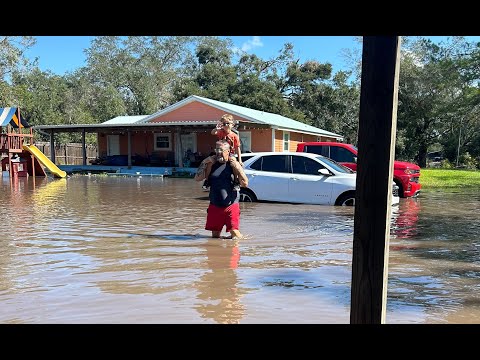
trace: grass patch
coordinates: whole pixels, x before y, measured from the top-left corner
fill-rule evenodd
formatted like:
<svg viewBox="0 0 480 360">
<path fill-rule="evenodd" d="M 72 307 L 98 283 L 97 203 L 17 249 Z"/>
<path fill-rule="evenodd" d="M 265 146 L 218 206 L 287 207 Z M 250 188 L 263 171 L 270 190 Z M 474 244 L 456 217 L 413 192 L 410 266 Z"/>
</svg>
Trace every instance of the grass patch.
<svg viewBox="0 0 480 360">
<path fill-rule="evenodd" d="M 422 189 L 445 188 L 480 188 L 480 171 L 470 170 L 444 169 L 421 169 L 420 183 L 422 184 Z"/>
</svg>

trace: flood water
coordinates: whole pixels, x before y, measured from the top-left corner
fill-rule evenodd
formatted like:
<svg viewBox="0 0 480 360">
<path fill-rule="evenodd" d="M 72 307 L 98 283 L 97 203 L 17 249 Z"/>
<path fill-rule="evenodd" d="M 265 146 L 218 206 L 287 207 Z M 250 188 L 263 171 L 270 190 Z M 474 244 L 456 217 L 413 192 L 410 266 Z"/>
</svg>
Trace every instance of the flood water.
<svg viewBox="0 0 480 360">
<path fill-rule="evenodd" d="M 212 239 L 204 228 L 208 203 L 207 195 L 193 179 L 75 176 L 67 179 L 21 178 L 12 183 L 4 176 L 0 185 L 0 221 L 2 228 L 0 243 L 0 323 L 344 323 L 349 324 L 352 247 L 354 217 L 353 208 L 327 206 L 268 203 L 242 203 L 240 230 L 249 238 L 239 241 Z M 402 199 L 392 213 L 387 310 L 387 323 L 480 323 L 480 192 L 423 191 L 417 199 Z"/>
</svg>

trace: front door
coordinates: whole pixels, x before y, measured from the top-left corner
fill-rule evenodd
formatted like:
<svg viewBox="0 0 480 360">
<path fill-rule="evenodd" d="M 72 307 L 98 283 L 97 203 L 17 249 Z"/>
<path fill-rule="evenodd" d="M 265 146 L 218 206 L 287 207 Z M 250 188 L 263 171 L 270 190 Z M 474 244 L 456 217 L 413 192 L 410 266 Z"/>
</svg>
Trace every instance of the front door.
<svg viewBox="0 0 480 360">
<path fill-rule="evenodd" d="M 120 148 L 119 139 L 119 135 L 107 135 L 107 156 L 120 155 Z"/>
<path fill-rule="evenodd" d="M 242 154 L 252 150 L 251 149 L 251 132 L 249 131 L 239 131 L 239 136 L 241 144 L 241 152 Z"/>
<path fill-rule="evenodd" d="M 196 139 L 196 134 L 181 134 L 181 141 L 182 153 L 184 156 L 188 149 L 189 150 L 193 153 L 197 152 Z"/>
</svg>

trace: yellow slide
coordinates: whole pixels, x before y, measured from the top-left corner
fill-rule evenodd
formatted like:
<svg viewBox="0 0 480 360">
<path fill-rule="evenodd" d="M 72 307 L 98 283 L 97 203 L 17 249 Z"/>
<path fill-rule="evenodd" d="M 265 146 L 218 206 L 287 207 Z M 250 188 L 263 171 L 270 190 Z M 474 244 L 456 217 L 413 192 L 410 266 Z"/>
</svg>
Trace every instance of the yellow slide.
<svg viewBox="0 0 480 360">
<path fill-rule="evenodd" d="M 66 176 L 66 172 L 59 169 L 48 157 L 44 155 L 40 149 L 39 149 L 34 145 L 28 145 L 24 144 L 23 149 L 29 152 L 34 155 L 37 160 L 45 167 L 55 176 L 61 178 L 67 177 Z"/>
</svg>

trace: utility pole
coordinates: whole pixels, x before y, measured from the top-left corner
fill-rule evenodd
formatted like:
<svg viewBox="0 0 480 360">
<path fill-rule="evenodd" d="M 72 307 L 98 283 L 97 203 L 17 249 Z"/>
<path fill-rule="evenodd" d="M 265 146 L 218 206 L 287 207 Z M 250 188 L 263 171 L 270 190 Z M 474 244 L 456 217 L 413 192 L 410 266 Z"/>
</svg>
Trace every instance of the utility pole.
<svg viewBox="0 0 480 360">
<path fill-rule="evenodd" d="M 385 324 L 388 275 L 388 265 L 393 167 L 396 132 L 401 37 L 397 36 L 366 36 L 363 42 L 361 91 L 358 139 L 358 163 L 356 184 L 353 247 L 350 324 Z"/>
</svg>

